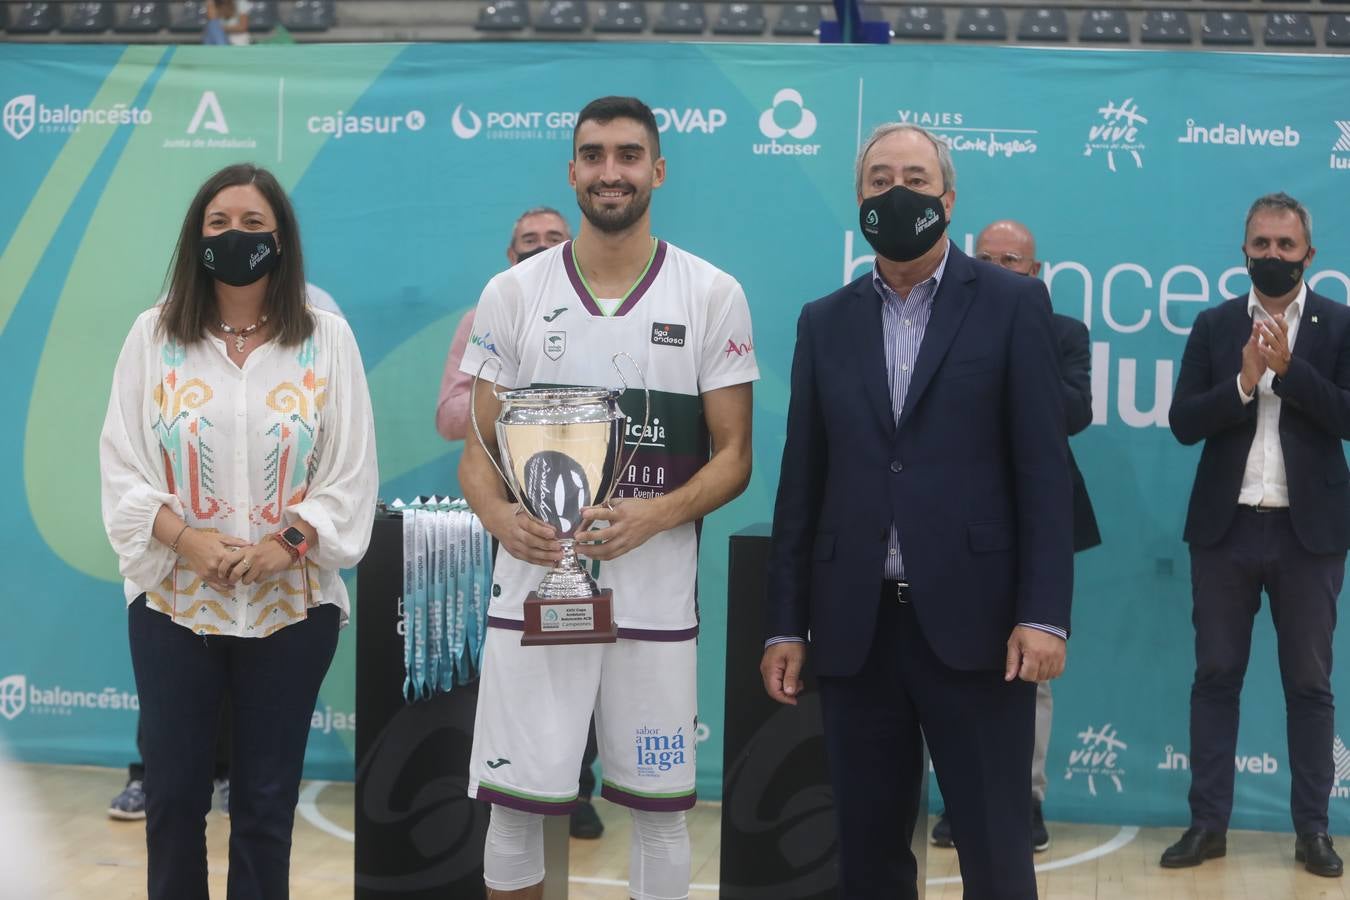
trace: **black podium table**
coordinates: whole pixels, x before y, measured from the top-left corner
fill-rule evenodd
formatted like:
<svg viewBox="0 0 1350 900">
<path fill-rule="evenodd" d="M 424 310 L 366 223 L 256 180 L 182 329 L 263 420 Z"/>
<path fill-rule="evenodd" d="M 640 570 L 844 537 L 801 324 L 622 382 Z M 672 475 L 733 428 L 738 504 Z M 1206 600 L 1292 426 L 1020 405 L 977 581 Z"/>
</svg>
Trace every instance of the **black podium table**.
<svg viewBox="0 0 1350 900">
<path fill-rule="evenodd" d="M 489 809 L 465 794 L 478 687 L 473 683 L 410 705 L 403 700 L 402 570 L 402 518 L 382 515 L 375 520 L 370 547 L 357 572 L 357 695 L 355 831 L 355 897 L 359 900 L 447 900 L 480 900 L 486 896 L 482 880 L 483 852 Z"/>
</svg>

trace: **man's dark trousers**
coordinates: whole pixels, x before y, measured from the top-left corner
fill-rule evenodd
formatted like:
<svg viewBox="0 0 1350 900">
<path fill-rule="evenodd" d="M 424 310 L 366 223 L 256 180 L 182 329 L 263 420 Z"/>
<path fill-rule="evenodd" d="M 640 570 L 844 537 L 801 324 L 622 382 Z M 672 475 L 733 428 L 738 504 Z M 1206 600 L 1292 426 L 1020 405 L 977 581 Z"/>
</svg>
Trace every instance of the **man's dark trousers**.
<svg viewBox="0 0 1350 900">
<path fill-rule="evenodd" d="M 1193 825 L 1213 831 L 1226 831 L 1232 811 L 1240 693 L 1248 663 L 1254 618 L 1261 605 L 1261 591 L 1267 592 L 1277 636 L 1278 656 L 1287 709 L 1287 734 L 1291 775 L 1291 811 L 1296 834 L 1328 832 L 1328 800 L 1333 781 L 1334 702 L 1330 682 L 1336 603 L 1344 575 L 1345 554 L 1315 554 L 1306 550 L 1294 534 L 1288 509 L 1260 510 L 1240 506 L 1227 535 L 1210 547 L 1191 545 L 1196 671 L 1191 694 L 1191 786 L 1189 797 Z"/>
</svg>

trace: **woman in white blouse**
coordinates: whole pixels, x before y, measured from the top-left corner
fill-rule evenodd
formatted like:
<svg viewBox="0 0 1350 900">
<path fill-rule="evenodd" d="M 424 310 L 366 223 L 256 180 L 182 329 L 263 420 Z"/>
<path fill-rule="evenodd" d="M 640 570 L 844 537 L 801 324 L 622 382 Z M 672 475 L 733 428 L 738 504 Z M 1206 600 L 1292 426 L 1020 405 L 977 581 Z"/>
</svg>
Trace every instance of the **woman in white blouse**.
<svg viewBox="0 0 1350 900">
<path fill-rule="evenodd" d="M 211 806 L 213 749 L 220 705 L 229 701 L 233 718 L 229 896 L 272 899 L 287 896 L 290 841 L 310 718 L 350 605 L 340 570 L 356 565 L 368 546 L 378 485 L 371 404 L 358 347 L 345 319 L 307 305 L 300 238 L 291 202 L 269 171 L 237 164 L 210 176 L 188 208 L 169 275 L 166 300 L 137 317 L 118 360 L 100 446 L 104 523 L 125 580 L 131 654 L 140 698 L 146 775 L 149 896 L 177 900 L 208 897 L 204 819 Z"/>
</svg>

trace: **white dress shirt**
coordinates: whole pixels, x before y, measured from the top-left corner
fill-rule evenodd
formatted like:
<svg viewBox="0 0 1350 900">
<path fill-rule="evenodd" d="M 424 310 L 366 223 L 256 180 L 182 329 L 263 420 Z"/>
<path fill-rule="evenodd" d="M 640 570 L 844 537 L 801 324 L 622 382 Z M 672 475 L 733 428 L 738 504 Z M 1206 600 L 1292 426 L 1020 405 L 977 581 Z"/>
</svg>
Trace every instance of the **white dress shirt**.
<svg viewBox="0 0 1350 900">
<path fill-rule="evenodd" d="M 1243 394 L 1240 372 L 1238 376 L 1238 393 L 1244 405 L 1255 402 L 1259 394 L 1256 434 L 1249 450 L 1238 501 L 1239 505 L 1278 508 L 1287 508 L 1289 504 L 1286 472 L 1279 431 L 1282 400 L 1273 390 L 1274 371 L 1268 368 L 1260 378 L 1252 395 Z M 1292 354 L 1298 333 L 1307 291 L 1306 284 L 1301 282 L 1298 294 L 1285 311 L 1284 318 L 1288 328 L 1287 341 Z M 1262 307 L 1254 290 L 1248 294 L 1247 308 L 1254 322 L 1264 320 L 1275 328 L 1271 315 Z"/>
</svg>

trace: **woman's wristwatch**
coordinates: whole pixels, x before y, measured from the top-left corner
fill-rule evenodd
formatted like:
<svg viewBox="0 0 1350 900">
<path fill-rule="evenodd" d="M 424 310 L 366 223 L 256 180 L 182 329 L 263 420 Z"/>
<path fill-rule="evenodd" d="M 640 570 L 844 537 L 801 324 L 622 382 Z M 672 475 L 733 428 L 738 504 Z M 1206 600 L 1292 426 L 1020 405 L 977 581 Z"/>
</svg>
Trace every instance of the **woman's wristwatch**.
<svg viewBox="0 0 1350 900">
<path fill-rule="evenodd" d="M 305 534 L 297 528 L 289 527 L 283 531 L 271 534 L 271 537 L 283 546 L 291 556 L 293 560 L 297 561 L 304 557 L 309 548 Z"/>
</svg>

